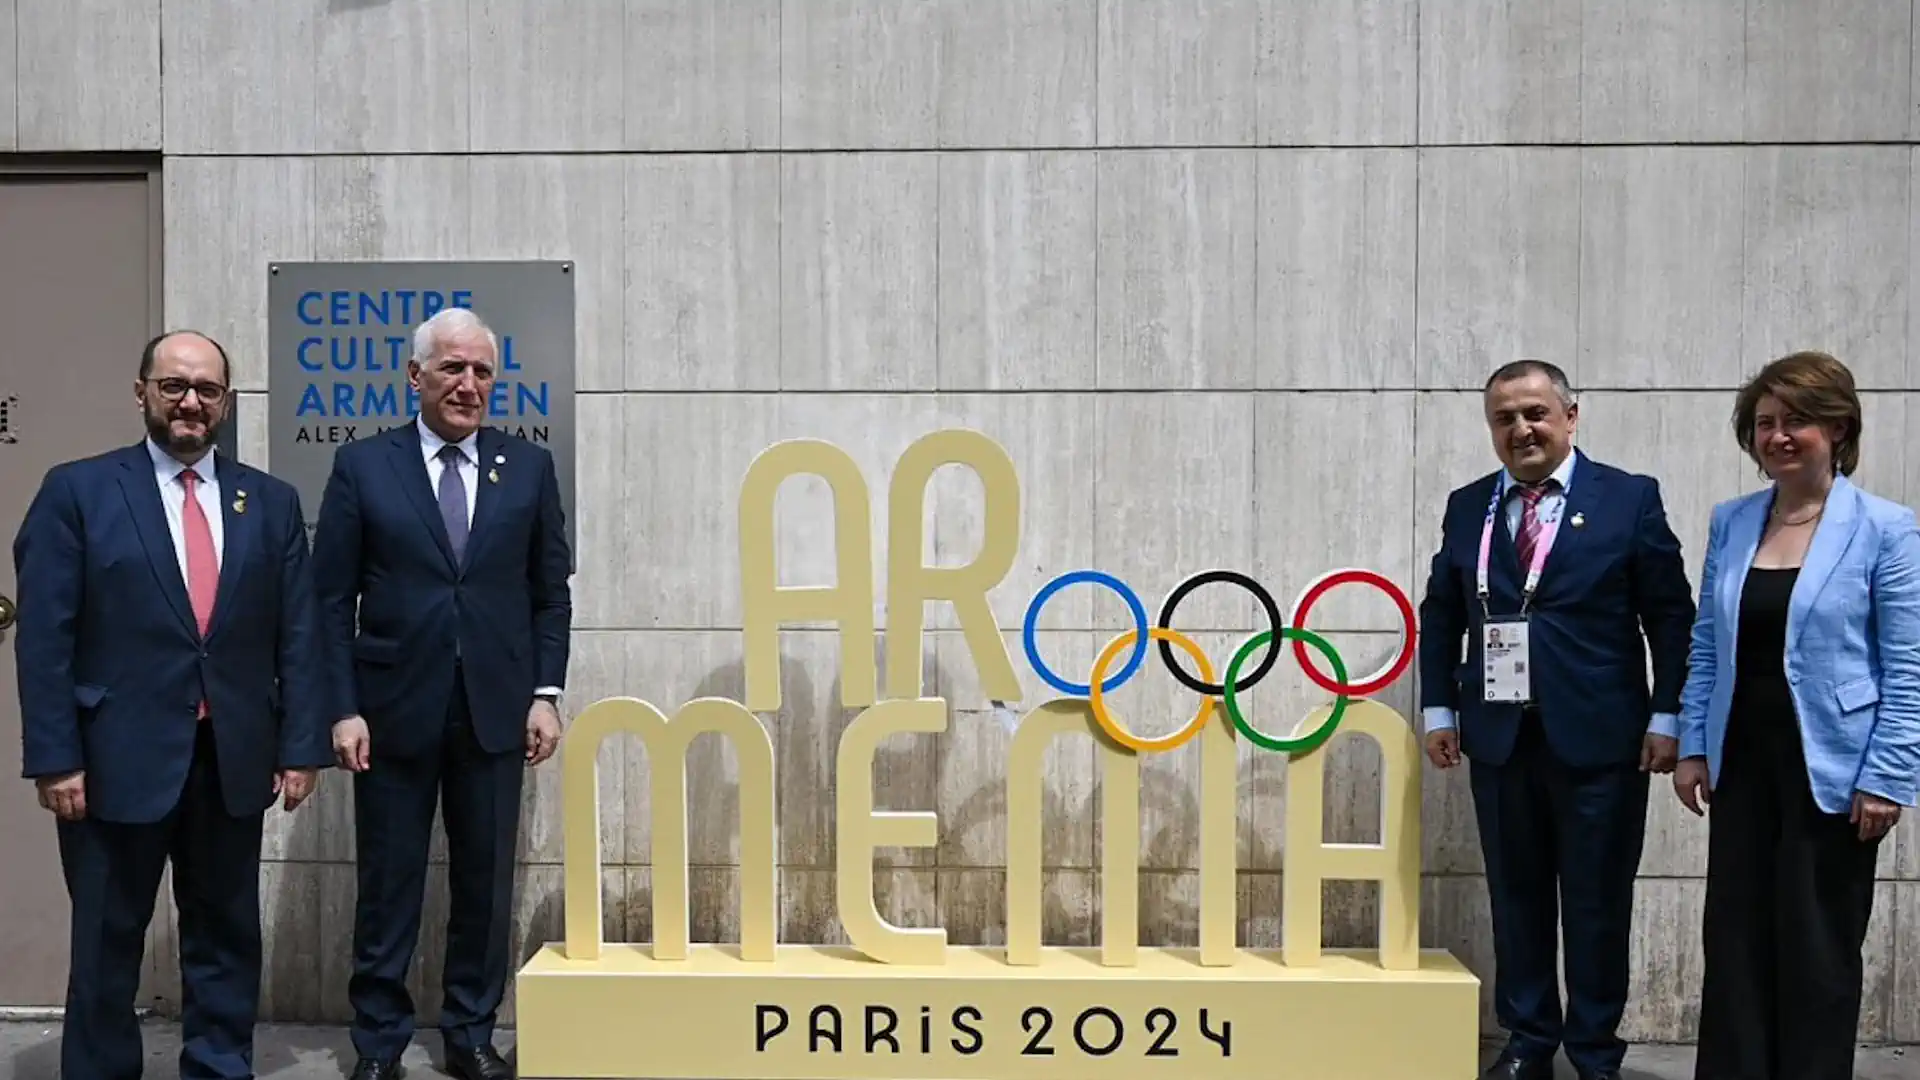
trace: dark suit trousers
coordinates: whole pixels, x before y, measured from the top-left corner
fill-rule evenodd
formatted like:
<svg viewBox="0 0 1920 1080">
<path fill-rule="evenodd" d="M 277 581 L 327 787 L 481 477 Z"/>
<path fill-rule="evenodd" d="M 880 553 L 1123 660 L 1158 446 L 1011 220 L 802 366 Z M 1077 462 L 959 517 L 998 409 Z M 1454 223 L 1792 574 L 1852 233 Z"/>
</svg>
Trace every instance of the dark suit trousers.
<svg viewBox="0 0 1920 1080">
<path fill-rule="evenodd" d="M 59 847 L 72 908 L 70 973 L 62 1045 L 62 1075 L 70 1080 L 119 1080 L 141 1076 L 144 1054 L 134 1010 L 148 927 L 167 860 L 172 859 L 183 1000 L 180 1076 L 185 1080 L 252 1077 L 252 1046 L 259 994 L 261 956 L 259 862 L 264 814 L 230 817 L 223 805 L 210 721 L 200 723 L 194 759 L 175 809 L 157 824 L 123 824 L 90 819 L 58 823 Z"/>
<path fill-rule="evenodd" d="M 1705 964 L 1696 1076 L 1701 1080 L 1851 1080 L 1864 978 L 1862 951 L 1873 904 L 1878 841 L 1862 842 L 1848 814 L 1823 813 L 1813 800 L 1797 723 L 1783 680 L 1746 678 L 1737 686 L 1719 783 L 1711 798 L 1709 856 L 1703 938 Z"/>
<path fill-rule="evenodd" d="M 1496 953 L 1495 997 L 1498 1020 L 1510 1034 L 1510 1049 L 1531 1056 L 1547 1057 L 1563 1046 L 1574 1065 L 1593 1070 L 1618 1069 L 1626 1046 L 1616 1035 L 1629 990 L 1629 945 L 1635 880 L 1642 848 L 1650 778 L 1634 763 L 1598 768 L 1573 768 L 1554 756 L 1537 716 L 1529 714 L 1522 722 L 1514 750 L 1505 765 L 1471 762 L 1471 781 L 1487 875 Z M 1564 1015 L 1558 986 L 1563 923 L 1567 999 Z"/>
<path fill-rule="evenodd" d="M 434 813 L 438 803 L 448 843 L 450 903 L 439 1027 L 447 1047 L 464 1051 L 490 1043 L 511 965 L 509 953 L 515 852 L 525 760 L 521 753 L 486 754 L 476 742 L 462 679 L 457 679 L 438 754 L 406 758 L 383 757 L 377 736 L 371 746 L 370 770 L 355 775 L 358 891 L 349 997 L 355 1013 L 351 1037 L 361 1057 L 395 1060 L 413 1037 L 415 1006 L 405 982 L 419 938 Z"/>
</svg>

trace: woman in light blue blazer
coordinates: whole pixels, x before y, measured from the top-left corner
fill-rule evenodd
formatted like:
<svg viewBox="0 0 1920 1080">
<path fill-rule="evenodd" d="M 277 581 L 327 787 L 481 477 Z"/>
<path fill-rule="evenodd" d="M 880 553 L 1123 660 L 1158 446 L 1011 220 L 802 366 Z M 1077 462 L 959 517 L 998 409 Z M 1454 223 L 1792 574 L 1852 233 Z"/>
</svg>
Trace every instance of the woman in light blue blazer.
<svg viewBox="0 0 1920 1080">
<path fill-rule="evenodd" d="M 1878 847 L 1920 786 L 1920 536 L 1912 510 L 1853 485 L 1862 425 L 1860 404 L 1849 369 L 1829 355 L 1808 352 L 1777 359 L 1740 390 L 1734 412 L 1735 437 L 1772 483 L 1763 490 L 1721 503 L 1713 510 L 1683 703 L 1675 792 L 1695 815 L 1711 807 L 1704 945 L 1705 963 L 1696 1079 L 1851 1080 L 1862 988 L 1862 947 L 1871 912 Z"/>
</svg>

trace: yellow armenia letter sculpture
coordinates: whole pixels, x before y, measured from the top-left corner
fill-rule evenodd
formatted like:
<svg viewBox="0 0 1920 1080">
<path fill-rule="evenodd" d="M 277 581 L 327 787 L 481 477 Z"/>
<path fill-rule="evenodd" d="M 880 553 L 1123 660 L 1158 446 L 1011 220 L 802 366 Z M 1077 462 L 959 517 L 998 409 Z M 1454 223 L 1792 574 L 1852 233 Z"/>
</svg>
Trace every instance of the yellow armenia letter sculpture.
<svg viewBox="0 0 1920 1080">
<path fill-rule="evenodd" d="M 1475 1074 L 1480 984 L 1452 955 L 1419 947 L 1421 753 L 1411 724 L 1372 696 L 1402 677 L 1415 651 L 1413 605 L 1395 583 L 1366 569 L 1324 573 L 1301 593 L 1287 618 L 1258 581 L 1218 568 L 1190 575 L 1169 594 L 1155 626 L 1130 586 L 1098 570 L 1060 574 L 1030 600 L 1021 633 L 1029 669 L 1060 696 L 1032 705 L 1018 723 L 1007 758 L 1006 946 L 952 945 L 940 926 L 895 926 L 881 915 L 874 896 L 874 849 L 936 846 L 940 824 L 933 811 L 875 811 L 872 770 L 876 750 L 892 734 L 946 732 L 947 702 L 924 696 L 922 662 L 925 603 L 950 601 L 985 696 L 1018 703 L 1023 690 L 988 599 L 1018 559 L 1021 507 L 1018 477 L 1003 448 L 977 431 L 947 430 L 924 435 L 901 456 L 889 482 L 885 687 L 877 672 L 869 486 L 852 459 L 828 441 L 779 442 L 758 455 L 741 484 L 738 509 L 745 702 L 698 698 L 669 716 L 642 698 L 614 697 L 592 704 L 575 719 L 563 753 L 565 941 L 544 946 L 523 966 L 516 984 L 519 1076 L 970 1080 L 1096 1075 L 1111 1080 L 1293 1076 L 1353 1079 Z M 836 758 L 836 897 L 848 947 L 777 942 L 775 753 L 760 715 L 780 710 L 780 627 L 820 619 L 836 626 L 844 706 L 861 710 L 844 731 Z M 1041 935 L 1042 758 L 1060 736 L 1092 739 L 1102 783 L 1101 930 L 1097 949 L 1045 946 Z M 1200 758 L 1200 901 L 1197 949 L 1139 944 L 1140 756 L 1179 752 L 1194 741 Z M 618 945 L 602 940 L 597 762 L 601 742 L 624 733 L 645 743 L 651 779 L 654 942 Z M 738 756 L 741 845 L 740 943 L 689 942 L 686 750 L 703 731 L 728 738 Z M 1237 906 L 1238 746 L 1287 755 L 1281 949 L 1240 948 Z M 1106 588 L 1126 601 L 1135 625 L 1105 644 L 1084 685 L 1059 676 L 1036 648 L 1036 616 L 1056 592 L 1077 583 Z M 1405 623 L 1400 652 L 1379 670 L 1351 681 L 1338 650 L 1305 626 L 1309 608 L 1330 589 L 1353 582 L 1382 589 L 1400 608 Z M 773 497 L 795 475 L 819 475 L 832 491 L 837 571 L 833 586 L 778 587 Z M 1380 746 L 1383 823 L 1379 844 L 1323 843 L 1325 744 L 1344 727 Z M 1243 642 L 1219 676 L 1204 650 L 1168 624 L 1182 597 L 1208 582 L 1233 582 L 1256 596 L 1273 627 Z M 971 468 L 984 488 L 984 543 L 969 564 L 924 565 L 925 494 L 935 471 L 950 463 Z M 1139 737 L 1108 708 L 1107 697 L 1137 674 L 1150 650 L 1197 698 L 1194 716 L 1169 736 Z M 1290 648 L 1304 673 L 1331 698 L 1283 736 L 1264 731 L 1242 712 L 1239 699 Z M 1321 897 L 1324 880 L 1378 882 L 1381 936 L 1375 949 L 1323 949 Z"/>
</svg>

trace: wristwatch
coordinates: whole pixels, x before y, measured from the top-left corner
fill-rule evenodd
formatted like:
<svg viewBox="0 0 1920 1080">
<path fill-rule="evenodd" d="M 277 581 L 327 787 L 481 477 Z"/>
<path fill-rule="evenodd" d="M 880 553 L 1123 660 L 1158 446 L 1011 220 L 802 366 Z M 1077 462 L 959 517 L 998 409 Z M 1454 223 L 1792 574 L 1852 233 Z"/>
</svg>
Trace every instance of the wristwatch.
<svg viewBox="0 0 1920 1080">
<path fill-rule="evenodd" d="M 534 696 L 536 700 L 543 701 L 556 706 L 558 706 L 560 695 L 551 693 L 538 693 Z"/>
</svg>

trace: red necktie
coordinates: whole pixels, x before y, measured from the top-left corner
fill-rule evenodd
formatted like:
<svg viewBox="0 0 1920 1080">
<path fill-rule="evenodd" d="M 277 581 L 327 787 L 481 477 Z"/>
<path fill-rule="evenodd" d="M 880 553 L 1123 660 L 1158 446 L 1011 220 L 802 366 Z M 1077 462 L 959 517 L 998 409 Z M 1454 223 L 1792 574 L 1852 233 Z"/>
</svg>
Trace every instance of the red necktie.
<svg viewBox="0 0 1920 1080">
<path fill-rule="evenodd" d="M 214 607 L 219 575 L 218 563 L 209 522 L 196 496 L 197 474 L 190 468 L 180 474 L 186 491 L 183 516 L 187 557 L 187 582 L 190 599 L 201 637 L 205 638 Z M 208 713 L 208 704 L 203 700 L 198 713 L 203 720 Z"/>
</svg>

